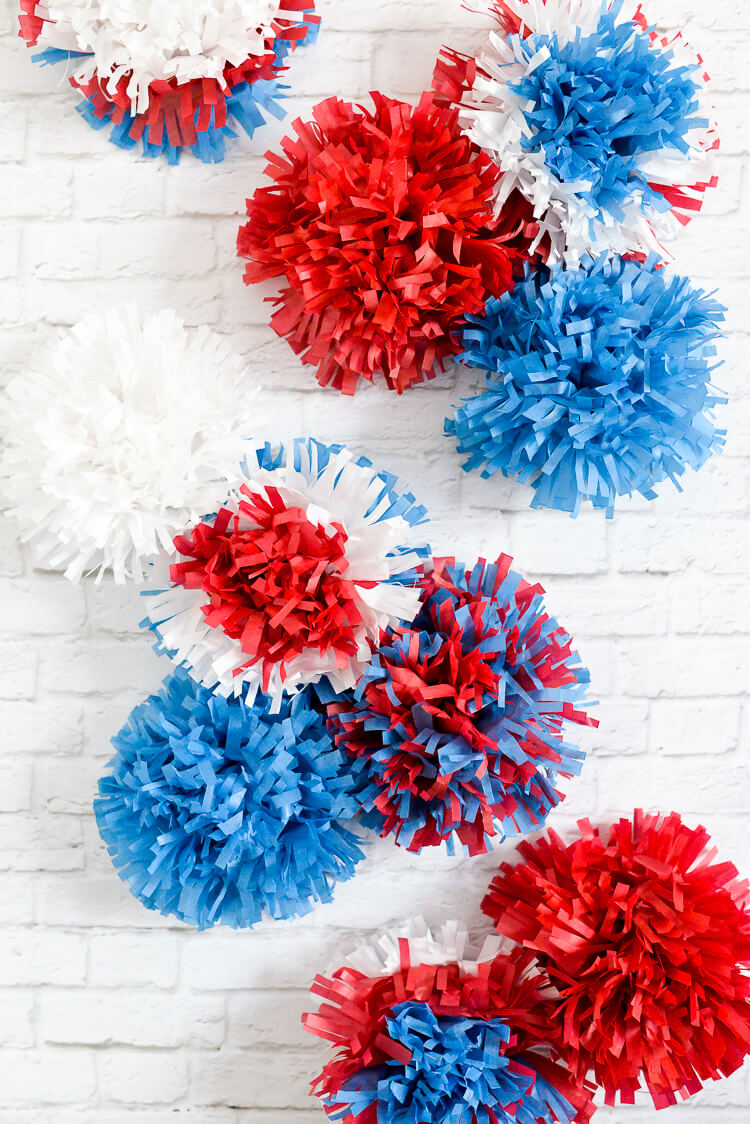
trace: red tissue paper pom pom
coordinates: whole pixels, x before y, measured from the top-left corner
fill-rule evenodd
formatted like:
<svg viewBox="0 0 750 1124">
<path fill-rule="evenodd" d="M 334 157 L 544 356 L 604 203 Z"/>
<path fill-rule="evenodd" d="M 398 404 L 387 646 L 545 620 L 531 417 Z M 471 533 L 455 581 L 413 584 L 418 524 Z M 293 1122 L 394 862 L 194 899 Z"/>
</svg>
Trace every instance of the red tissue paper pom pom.
<svg viewBox="0 0 750 1124">
<path fill-rule="evenodd" d="M 578 824 L 583 837 L 566 846 L 556 834 L 518 848 L 525 861 L 519 865 L 503 864 L 482 905 L 501 932 L 532 950 L 559 993 L 557 1011 L 579 1080 L 591 1070 L 598 1085 L 604 1087 L 606 1104 L 632 1103 L 643 1078 L 658 1109 L 698 1092 L 704 1082 L 737 1071 L 750 1049 L 750 920 L 747 883 L 737 881 L 737 870 L 728 862 L 717 864 L 704 827 L 688 828 L 675 812 L 663 818 L 636 810 L 633 820 L 622 819 L 603 834 L 584 819 Z"/>
<path fill-rule="evenodd" d="M 497 217 L 493 217 L 493 197 L 499 173 L 459 130 L 456 111 L 438 105 L 431 94 L 425 94 L 416 108 L 374 92 L 371 110 L 331 98 L 316 106 L 312 123 L 294 122 L 295 136 L 282 141 L 283 156 L 270 154 L 267 172 L 275 184 L 258 189 L 248 203 L 249 222 L 240 229 L 237 253 L 248 260 L 245 275 L 247 285 L 280 276 L 286 279 L 271 323 L 306 363 L 317 367 L 317 381 L 353 395 L 361 378 L 370 381 L 381 372 L 389 388 L 400 392 L 433 376 L 460 347 L 455 331 L 465 314 L 481 312 L 486 301 L 511 287 L 536 231 L 528 204 L 514 194 Z"/>
<path fill-rule="evenodd" d="M 504 1053 L 540 1076 L 571 1108 L 565 1118 L 585 1124 L 593 1114 L 592 1085 L 575 1079 L 570 1070 L 566 1049 L 545 978 L 534 969 L 532 955 L 518 947 L 507 953 L 489 939 L 479 952 L 466 944 L 468 934 L 460 923 L 448 922 L 433 935 L 419 918 L 400 929 L 382 934 L 378 940 L 358 950 L 329 978 L 318 974 L 310 990 L 322 999 L 318 1011 L 303 1014 L 305 1030 L 329 1042 L 336 1052 L 312 1083 L 313 1092 L 323 1100 L 328 1113 L 337 1118 L 347 1090 L 351 1090 L 362 1071 L 376 1071 L 391 1060 L 401 1060 L 399 1044 L 389 1037 L 389 1021 L 395 1009 L 406 1003 L 424 1004 L 438 1019 L 501 1020 L 511 1031 Z M 372 1110 L 355 1117 L 357 1124 L 376 1124 L 378 1116 Z"/>
</svg>

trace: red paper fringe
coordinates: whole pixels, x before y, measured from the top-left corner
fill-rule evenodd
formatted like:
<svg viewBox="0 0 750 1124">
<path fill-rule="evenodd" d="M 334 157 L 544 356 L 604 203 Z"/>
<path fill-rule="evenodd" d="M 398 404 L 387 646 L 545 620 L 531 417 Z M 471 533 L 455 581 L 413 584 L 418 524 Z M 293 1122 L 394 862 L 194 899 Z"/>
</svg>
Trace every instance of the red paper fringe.
<svg viewBox="0 0 750 1124">
<path fill-rule="evenodd" d="M 267 689 L 271 665 L 280 664 L 283 679 L 286 666 L 308 648 L 338 653 L 337 665 L 345 666 L 358 647 L 355 632 L 362 622 L 352 583 L 345 579 L 347 534 L 338 523 L 328 532 L 311 522 L 301 508 L 286 506 L 277 489 L 269 487 L 263 497 L 244 487 L 236 515 L 224 508 L 211 523 L 202 523 L 174 541 L 179 553 L 190 560 L 171 565 L 170 580 L 189 589 L 201 589 L 207 596 L 207 604 L 202 607 L 207 623 L 241 642 L 241 650 L 250 657 L 236 669 L 237 673 L 260 660 L 265 661 L 263 688 Z"/>
<path fill-rule="evenodd" d="M 248 260 L 244 280 L 249 284 L 277 277 L 286 278 L 271 324 L 309 364 L 317 367 L 318 381 L 352 395 L 361 379 L 371 381 L 380 371 L 389 387 L 399 392 L 434 375 L 445 358 L 458 352 L 460 343 L 453 333 L 464 315 L 481 312 L 487 299 L 510 288 L 536 231 L 529 206 L 520 198 L 512 198 L 497 221 L 492 216 L 492 201 L 498 173 L 460 131 L 456 113 L 438 105 L 433 95 L 425 93 L 417 109 L 374 92 L 373 111 L 331 98 L 315 107 L 313 123 L 294 122 L 295 136 L 282 141 L 283 156 L 270 154 L 267 170 L 275 185 L 258 189 L 248 204 L 249 222 L 239 230 L 238 254 Z"/>
<path fill-rule="evenodd" d="M 675 813 L 662 818 L 636 811 L 633 821 L 623 819 L 612 826 L 607 840 L 585 819 L 579 824 L 583 837 L 566 847 L 553 831 L 547 839 L 519 845 L 522 865 L 503 864 L 482 905 L 500 931 L 533 951 L 560 995 L 556 1013 L 580 1080 L 591 1069 L 609 1104 L 632 1103 L 642 1077 L 659 1109 L 697 1092 L 708 1078 L 717 1079 L 738 1070 L 750 1048 L 750 916 L 747 884 L 736 881 L 737 871 L 730 863 L 715 864 L 705 828 L 688 828 Z"/>
</svg>

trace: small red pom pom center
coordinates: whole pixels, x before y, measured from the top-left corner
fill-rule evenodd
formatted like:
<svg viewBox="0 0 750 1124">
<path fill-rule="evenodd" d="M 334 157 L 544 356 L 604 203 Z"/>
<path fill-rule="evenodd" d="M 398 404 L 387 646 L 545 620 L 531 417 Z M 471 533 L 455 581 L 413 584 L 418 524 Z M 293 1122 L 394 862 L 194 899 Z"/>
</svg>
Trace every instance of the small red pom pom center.
<svg viewBox="0 0 750 1124">
<path fill-rule="evenodd" d="M 201 608 L 209 627 L 222 629 L 230 638 L 239 640 L 242 651 L 249 657 L 237 672 L 259 660 L 284 667 L 308 648 L 337 653 L 337 666 L 344 666 L 357 649 L 357 632 L 363 623 L 354 583 L 344 577 L 349 564 L 346 555 L 347 533 L 337 522 L 326 528 L 310 520 L 306 512 L 298 506 L 287 506 L 277 490 L 269 487 L 262 496 L 244 487 L 236 515 L 224 508 L 211 523 L 199 523 L 188 535 L 175 538 L 176 547 L 189 560 L 170 566 L 171 581 L 190 589 L 200 589 L 209 599 Z"/>
</svg>

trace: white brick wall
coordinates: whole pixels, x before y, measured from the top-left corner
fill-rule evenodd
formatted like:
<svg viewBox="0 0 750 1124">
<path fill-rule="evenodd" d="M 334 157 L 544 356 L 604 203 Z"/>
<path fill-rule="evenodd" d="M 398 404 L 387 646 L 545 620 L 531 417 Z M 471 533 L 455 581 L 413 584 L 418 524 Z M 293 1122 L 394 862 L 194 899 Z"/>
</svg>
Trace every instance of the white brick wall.
<svg viewBox="0 0 750 1124">
<path fill-rule="evenodd" d="M 578 519 L 529 511 L 526 488 L 465 478 L 440 423 L 456 395 L 453 376 L 399 399 L 378 388 L 351 401 L 317 389 L 311 375 L 271 333 L 259 293 L 245 290 L 233 247 L 244 199 L 260 180 L 263 153 L 282 133 L 277 126 L 234 145 L 224 166 L 207 169 L 189 157 L 177 170 L 121 154 L 79 120 L 59 71 L 33 67 L 15 32 L 14 1 L 0 5 L 0 199 L 0 359 L 3 380 L 23 367 L 28 355 L 85 312 L 131 299 L 153 309 L 169 304 L 192 323 L 207 322 L 229 334 L 249 359 L 248 378 L 262 378 L 272 389 L 273 428 L 343 440 L 409 477 L 435 513 L 434 547 L 466 557 L 510 551 L 525 574 L 545 580 L 551 606 L 575 635 L 601 701 L 602 729 L 589 735 L 590 759 L 553 823 L 564 831 L 583 813 L 600 819 L 631 811 L 635 804 L 678 810 L 711 830 L 722 853 L 750 874 L 747 695 L 750 618 L 746 591 L 750 468 L 750 392 L 747 375 L 750 322 L 748 128 L 750 113 L 750 11 L 743 0 L 651 0 L 648 13 L 668 27 L 683 24 L 713 73 L 722 133 L 721 186 L 676 249 L 679 266 L 719 292 L 731 308 L 720 383 L 731 393 L 726 454 L 654 504 L 633 501 L 612 523 L 588 512 Z M 138 631 L 139 603 L 132 590 L 86 584 L 77 590 L 56 575 L 34 571 L 9 527 L 0 521 L 0 1117 L 0 1124 L 321 1124 L 322 1112 L 305 1094 L 321 1053 L 298 1025 L 310 978 L 358 936 L 418 909 L 432 922 L 454 914 L 479 922 L 479 900 L 498 858 L 414 857 L 378 840 L 354 881 L 340 887 L 335 903 L 296 923 L 263 925 L 253 932 L 194 934 L 141 908 L 112 872 L 90 815 L 94 782 L 109 754 L 107 742 L 134 703 L 169 670 Z M 360 98 L 373 86 L 412 98 L 428 77 L 441 40 L 468 46 L 482 21 L 459 8 L 459 0 L 319 0 L 325 27 L 318 47 L 293 62 L 294 113 L 332 92 Z M 749 1069 L 663 1116 L 647 1106 L 601 1112 L 600 1123 L 748 1124 Z"/>
</svg>

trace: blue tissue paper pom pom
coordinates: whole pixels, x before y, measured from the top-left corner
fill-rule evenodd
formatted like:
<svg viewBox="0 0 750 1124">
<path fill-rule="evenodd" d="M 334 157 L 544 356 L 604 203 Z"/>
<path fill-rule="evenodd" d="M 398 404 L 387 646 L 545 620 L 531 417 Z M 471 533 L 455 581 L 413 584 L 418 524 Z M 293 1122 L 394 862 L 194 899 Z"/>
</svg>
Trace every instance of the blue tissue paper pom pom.
<svg viewBox="0 0 750 1124">
<path fill-rule="evenodd" d="M 655 256 L 643 262 L 602 257 L 566 271 L 561 265 L 533 276 L 502 297 L 488 302 L 483 316 L 467 317 L 460 362 L 487 371 L 487 388 L 476 397 L 466 400 L 446 422 L 446 433 L 456 437 L 458 452 L 469 455 L 464 470 L 480 470 L 486 478 L 499 471 L 532 484 L 535 490 L 533 507 L 550 507 L 577 514 L 583 498 L 612 515 L 617 497 L 637 493 L 653 500 L 655 485 L 669 478 L 680 491 L 679 478 L 687 467 L 697 469 L 724 444 L 724 432 L 713 425 L 713 406 L 726 401 L 710 382 L 723 306 L 685 279 L 659 268 Z"/>
<path fill-rule="evenodd" d="M 648 31 L 620 18 L 622 3 L 617 2 L 601 13 L 596 31 L 561 42 L 556 34 L 532 33 L 523 42 L 524 54 L 535 61 L 534 68 L 509 86 L 525 100 L 524 114 L 531 133 L 520 142 L 525 150 L 543 149 L 546 164 L 561 182 L 578 184 L 577 193 L 590 204 L 596 216 L 622 221 L 625 217 L 623 206 L 636 196 L 658 211 L 668 211 L 671 205 L 664 194 L 652 188 L 640 165 L 640 158 L 661 150 L 684 155 L 689 151 L 688 135 L 696 129 L 708 129 L 709 122 L 700 108 L 701 79 L 693 66 L 677 64 L 672 51 L 654 49 Z"/>
<path fill-rule="evenodd" d="M 514 1058 L 511 1030 L 501 1019 L 480 1020 L 464 1017 L 437 1016 L 426 1003 L 407 1001 L 395 1007 L 386 1022 L 388 1036 L 394 1044 L 394 1058 L 384 1065 L 365 1068 L 347 1082 L 327 1103 L 329 1117 L 351 1124 L 360 1119 L 377 1119 L 377 1124 L 561 1124 L 571 1124 L 577 1111 L 556 1089 L 533 1069 L 527 1057 Z M 376 1116 L 360 1117 L 363 1112 L 376 1108 Z M 402 1061 L 406 1050 L 411 1058 Z"/>
<path fill-rule="evenodd" d="M 356 836 L 338 821 L 355 815 L 346 757 L 334 747 L 317 697 L 311 687 L 282 702 L 278 713 L 271 713 L 268 697 L 258 694 L 251 706 L 242 697 L 224 698 L 195 683 L 184 670 L 177 670 L 147 702 L 136 707 L 113 743 L 117 752 L 100 784 L 94 807 L 101 836 L 119 873 L 142 904 L 202 929 L 219 922 L 236 928 L 252 926 L 266 913 L 278 920 L 308 913 L 314 901 L 330 901 L 335 881 L 350 878 L 363 854 Z"/>
</svg>

